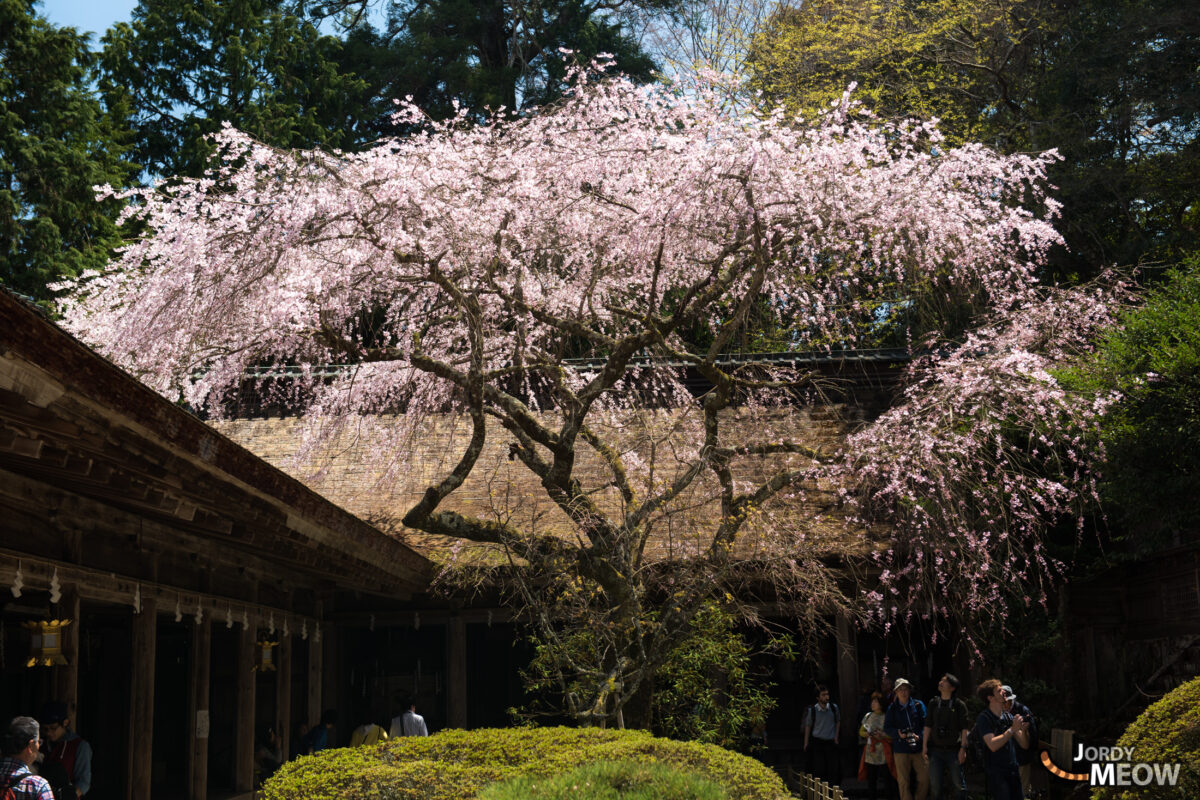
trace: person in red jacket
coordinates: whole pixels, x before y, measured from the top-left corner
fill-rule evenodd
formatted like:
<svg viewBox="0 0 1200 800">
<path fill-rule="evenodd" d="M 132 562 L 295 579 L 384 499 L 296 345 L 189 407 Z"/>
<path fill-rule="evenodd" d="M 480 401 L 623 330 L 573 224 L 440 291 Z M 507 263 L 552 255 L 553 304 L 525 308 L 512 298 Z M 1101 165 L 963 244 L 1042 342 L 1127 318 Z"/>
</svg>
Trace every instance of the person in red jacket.
<svg viewBox="0 0 1200 800">
<path fill-rule="evenodd" d="M 66 785 L 73 786 L 76 798 L 83 798 L 90 789 L 92 752 L 91 745 L 70 728 L 69 714 L 66 704 L 61 702 L 49 702 L 44 705 L 39 716 L 41 725 L 43 758 L 41 772 L 56 790 Z"/>
</svg>

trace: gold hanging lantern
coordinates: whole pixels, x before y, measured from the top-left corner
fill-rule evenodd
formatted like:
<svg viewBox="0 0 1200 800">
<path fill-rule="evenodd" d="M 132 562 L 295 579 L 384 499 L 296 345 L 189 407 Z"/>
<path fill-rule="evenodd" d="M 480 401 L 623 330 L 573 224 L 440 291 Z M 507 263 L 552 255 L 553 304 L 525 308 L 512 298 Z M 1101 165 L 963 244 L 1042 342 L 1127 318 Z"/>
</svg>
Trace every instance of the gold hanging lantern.
<svg viewBox="0 0 1200 800">
<path fill-rule="evenodd" d="M 261 640 L 257 642 L 258 649 L 256 663 L 253 670 L 261 672 L 275 671 L 275 667 L 273 659 L 273 650 L 279 643 L 275 641 L 265 640 Z"/>
<path fill-rule="evenodd" d="M 26 667 L 64 665 L 68 662 L 62 651 L 62 629 L 73 622 L 68 619 L 66 620 L 27 621 L 21 624 L 31 631 L 30 656 L 26 663 Z"/>
</svg>

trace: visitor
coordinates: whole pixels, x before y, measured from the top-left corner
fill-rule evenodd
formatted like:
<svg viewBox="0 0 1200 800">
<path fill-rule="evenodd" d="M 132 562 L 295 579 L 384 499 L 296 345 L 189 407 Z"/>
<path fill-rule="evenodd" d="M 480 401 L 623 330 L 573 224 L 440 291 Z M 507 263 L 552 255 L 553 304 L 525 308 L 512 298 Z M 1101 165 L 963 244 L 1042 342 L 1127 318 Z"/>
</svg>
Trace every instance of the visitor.
<svg viewBox="0 0 1200 800">
<path fill-rule="evenodd" d="M 924 732 L 925 757 L 929 768 L 931 793 L 934 800 L 966 800 L 967 796 L 963 767 L 967 756 L 967 739 L 969 732 L 968 715 L 966 705 L 956 694 L 960 682 L 953 674 L 945 673 L 938 682 L 939 695 L 930 701 Z M 949 784 L 943 796 L 943 780 L 948 772 Z"/>
<path fill-rule="evenodd" d="M 416 712 L 415 702 L 410 702 L 406 711 L 392 720 L 390 733 L 391 737 L 402 736 L 429 736 L 424 718 Z"/>
<path fill-rule="evenodd" d="M 68 708 L 64 702 L 49 702 L 44 705 L 39 716 L 40 728 L 43 740 L 43 759 L 40 772 L 51 785 L 56 797 L 81 798 L 90 791 L 92 776 L 92 749 L 89 743 L 71 729 Z"/>
<path fill-rule="evenodd" d="M 32 773 L 31 768 L 37 758 L 41 742 L 39 723 L 31 717 L 19 716 L 11 720 L 0 743 L 3 756 L 0 760 L 0 795 L 11 789 L 14 800 L 55 800 L 50 784 L 42 777 Z"/>
<path fill-rule="evenodd" d="M 1014 742 L 1028 747 L 1028 722 L 1021 716 L 1014 716 L 1004 708 L 1008 695 L 998 679 L 989 679 L 978 686 L 978 696 L 987 703 L 987 707 L 977 718 L 975 729 L 984 746 L 984 768 L 989 796 L 993 800 L 1022 800 L 1022 791 Z"/>
<path fill-rule="evenodd" d="M 838 742 L 840 731 L 840 710 L 837 704 L 831 703 L 829 689 L 821 684 L 817 689 L 817 702 L 808 708 L 805 715 L 803 728 L 804 732 L 803 746 L 808 760 L 808 771 L 812 775 L 834 787 L 840 786 L 841 780 L 841 768 L 838 750 Z"/>
<path fill-rule="evenodd" d="M 868 710 L 862 719 L 860 727 L 860 736 L 866 741 L 861 758 L 858 779 L 868 784 L 869 800 L 878 800 L 878 785 L 882 779 L 885 796 L 894 797 L 896 788 L 894 779 L 895 765 L 890 739 L 884 731 L 885 713 L 882 693 L 874 692 L 870 697 Z"/>
<path fill-rule="evenodd" d="M 912 697 L 912 685 L 907 679 L 901 678 L 895 681 L 894 688 L 895 699 L 887 709 L 884 730 L 891 739 L 899 793 L 901 800 L 913 800 L 912 773 L 916 774 L 916 800 L 927 800 L 929 791 L 929 775 L 928 766 L 923 755 L 923 746 L 926 710 L 922 702 Z"/>
</svg>

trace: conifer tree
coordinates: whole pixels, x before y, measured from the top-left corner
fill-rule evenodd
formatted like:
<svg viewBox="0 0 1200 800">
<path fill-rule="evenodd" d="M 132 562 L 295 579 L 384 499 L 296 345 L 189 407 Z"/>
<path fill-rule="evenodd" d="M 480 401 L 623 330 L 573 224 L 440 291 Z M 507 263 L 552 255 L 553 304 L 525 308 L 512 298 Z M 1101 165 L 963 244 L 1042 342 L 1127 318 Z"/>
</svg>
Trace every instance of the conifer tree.
<svg viewBox="0 0 1200 800">
<path fill-rule="evenodd" d="M 205 137 L 229 123 L 277 147 L 351 148 L 363 135 L 362 80 L 339 68 L 340 40 L 321 33 L 313 23 L 293 14 L 293 4 L 272 0 L 141 0 L 129 23 L 119 23 L 104 36 L 102 93 L 110 103 L 127 104 L 133 111 L 136 157 L 152 175 L 199 175 L 213 150 Z"/>
<path fill-rule="evenodd" d="M 32 0 L 0 0 L 0 283 L 39 299 L 49 299 L 48 283 L 102 266 L 120 239 L 114 220 L 121 203 L 115 200 L 96 201 L 92 187 L 99 184 L 128 185 L 135 169 L 122 158 L 125 146 L 119 105 L 116 113 L 107 113 L 89 86 L 94 60 L 85 37 L 72 28 L 58 28 L 39 15 Z"/>
</svg>

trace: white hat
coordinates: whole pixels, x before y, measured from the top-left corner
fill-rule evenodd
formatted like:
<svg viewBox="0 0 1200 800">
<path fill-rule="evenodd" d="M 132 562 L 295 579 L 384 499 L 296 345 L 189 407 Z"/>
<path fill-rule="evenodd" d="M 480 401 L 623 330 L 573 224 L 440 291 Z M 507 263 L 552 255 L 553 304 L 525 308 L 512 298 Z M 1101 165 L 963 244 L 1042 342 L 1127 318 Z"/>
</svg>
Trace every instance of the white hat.
<svg viewBox="0 0 1200 800">
<path fill-rule="evenodd" d="M 893 691 L 897 691 L 904 686 L 908 686 L 912 691 L 912 685 L 907 679 L 903 678 L 899 678 L 894 682 Z"/>
<path fill-rule="evenodd" d="M 1014 701 L 1018 698 L 1017 697 L 1010 685 L 1002 685 L 1001 688 L 1005 695 L 1007 700 Z"/>
</svg>

